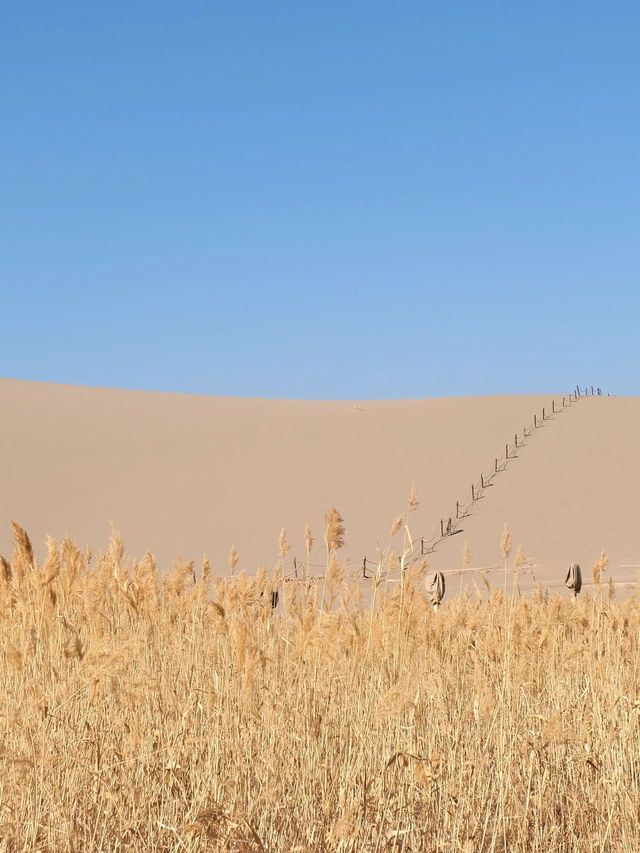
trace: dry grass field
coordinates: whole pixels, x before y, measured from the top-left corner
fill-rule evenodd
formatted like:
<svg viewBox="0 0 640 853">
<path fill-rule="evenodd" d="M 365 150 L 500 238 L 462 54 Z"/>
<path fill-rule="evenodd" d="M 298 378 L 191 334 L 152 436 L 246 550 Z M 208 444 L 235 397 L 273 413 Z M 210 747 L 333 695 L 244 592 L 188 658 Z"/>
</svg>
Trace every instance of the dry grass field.
<svg viewBox="0 0 640 853">
<path fill-rule="evenodd" d="M 160 575 L 151 556 L 129 563 L 117 533 L 107 553 L 92 556 L 69 541 L 50 542 L 47 560 L 38 566 L 26 533 L 17 527 L 13 558 L 2 562 L 0 597 L 1 642 L 0 843 L 5 850 L 442 851 L 637 851 L 640 810 L 640 605 L 634 597 L 618 603 L 605 582 L 574 602 L 569 592 L 551 598 L 541 591 L 528 598 L 490 588 L 484 597 L 460 595 L 454 582 L 437 612 L 426 598 L 423 565 L 414 565 L 393 579 L 378 571 L 363 603 L 361 583 L 351 580 L 339 558 L 343 536 L 340 517 L 334 516 L 325 532 L 326 578 L 283 583 L 278 572 L 214 579 L 206 565 L 178 564 L 170 574 Z M 507 555 L 505 571 L 517 571 L 515 555 Z M 280 590 L 278 607 L 271 608 L 273 591 Z"/>
</svg>

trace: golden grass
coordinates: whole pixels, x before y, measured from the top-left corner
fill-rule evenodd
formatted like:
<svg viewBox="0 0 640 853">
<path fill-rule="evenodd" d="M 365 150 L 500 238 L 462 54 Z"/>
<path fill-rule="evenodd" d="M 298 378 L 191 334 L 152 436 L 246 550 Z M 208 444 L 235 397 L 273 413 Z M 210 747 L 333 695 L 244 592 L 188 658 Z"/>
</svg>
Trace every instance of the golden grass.
<svg viewBox="0 0 640 853">
<path fill-rule="evenodd" d="M 640 770 L 640 603 L 589 598 L 509 597 L 496 590 L 486 599 L 457 597 L 434 613 L 424 591 L 424 568 L 409 568 L 395 584 L 379 579 L 374 608 L 360 600 L 361 588 L 334 556 L 344 534 L 340 517 L 329 516 L 325 538 L 330 555 L 324 608 L 315 581 L 286 581 L 283 608 L 281 571 L 213 580 L 207 563 L 196 577 L 190 562 L 161 577 L 150 554 L 129 566 L 117 533 L 108 552 L 93 559 L 70 541 L 50 542 L 46 563 L 36 566 L 28 536 L 17 528 L 14 556 L 0 571 L 1 666 L 0 845 L 7 850 L 464 851 L 639 850 Z M 282 606 L 272 610 L 272 594 L 279 586 Z"/>
</svg>

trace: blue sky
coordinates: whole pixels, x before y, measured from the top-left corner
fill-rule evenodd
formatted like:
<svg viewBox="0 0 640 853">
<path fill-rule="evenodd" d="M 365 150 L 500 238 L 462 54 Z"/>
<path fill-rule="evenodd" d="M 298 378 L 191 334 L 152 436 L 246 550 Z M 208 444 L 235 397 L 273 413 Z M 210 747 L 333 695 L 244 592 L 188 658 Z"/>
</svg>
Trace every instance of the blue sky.
<svg viewBox="0 0 640 853">
<path fill-rule="evenodd" d="M 618 393 L 638 394 L 638 269 L 640 237 L 640 19 L 637 3 L 385 3 L 57 2 L 27 1 L 0 6 L 0 375 L 24 379 L 227 395 L 327 398 L 372 398 L 557 391 L 593 382 Z"/>
</svg>

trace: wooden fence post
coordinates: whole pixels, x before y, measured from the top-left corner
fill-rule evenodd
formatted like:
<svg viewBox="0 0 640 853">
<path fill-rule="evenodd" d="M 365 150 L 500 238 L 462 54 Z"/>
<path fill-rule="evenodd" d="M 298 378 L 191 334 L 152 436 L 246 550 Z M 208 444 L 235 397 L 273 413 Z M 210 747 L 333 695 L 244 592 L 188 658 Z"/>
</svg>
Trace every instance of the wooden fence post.
<svg viewBox="0 0 640 853">
<path fill-rule="evenodd" d="M 494 469 L 496 474 L 497 472 L 498 474 L 498 460 L 499 459 L 495 458 Z"/>
<path fill-rule="evenodd" d="M 456 519 L 460 518 L 459 517 L 459 503 L 460 502 L 456 501 Z"/>
<path fill-rule="evenodd" d="M 441 519 L 441 537 L 444 538 L 444 522 L 442 518 Z"/>
<path fill-rule="evenodd" d="M 538 415 L 534 414 L 534 428 L 537 428 L 537 416 Z"/>
<path fill-rule="evenodd" d="M 473 483 L 471 484 L 471 488 L 472 502 L 476 501 L 475 500 L 475 488 Z"/>
<path fill-rule="evenodd" d="M 367 560 L 366 556 L 364 557 L 363 558 L 363 577 L 366 578 L 366 568 Z"/>
<path fill-rule="evenodd" d="M 421 556 L 424 556 L 424 537 L 421 537 Z"/>
</svg>

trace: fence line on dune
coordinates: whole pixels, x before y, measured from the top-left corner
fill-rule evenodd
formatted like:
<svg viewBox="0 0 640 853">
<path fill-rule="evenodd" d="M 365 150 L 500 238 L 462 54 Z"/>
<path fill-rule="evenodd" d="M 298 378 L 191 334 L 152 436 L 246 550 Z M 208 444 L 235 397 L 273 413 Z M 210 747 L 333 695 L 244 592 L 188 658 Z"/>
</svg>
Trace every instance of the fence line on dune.
<svg viewBox="0 0 640 853">
<path fill-rule="evenodd" d="M 535 412 L 532 419 L 523 429 L 521 433 L 516 431 L 512 440 L 505 443 L 503 453 L 494 459 L 493 465 L 488 474 L 481 472 L 478 480 L 472 481 L 470 492 L 463 501 L 456 501 L 455 511 L 440 519 L 440 526 L 436 533 L 428 539 L 424 536 L 411 540 L 410 548 L 399 559 L 399 568 L 405 569 L 412 564 L 424 559 L 427 555 L 434 553 L 439 544 L 453 536 L 463 532 L 459 522 L 472 515 L 472 507 L 483 497 L 486 490 L 494 485 L 494 479 L 508 468 L 509 463 L 518 457 L 517 450 L 525 446 L 526 439 L 530 437 L 556 414 L 560 414 L 586 397 L 606 396 L 599 386 L 585 386 L 583 395 L 580 385 L 562 399 L 562 403 L 552 399 L 550 412 L 543 406 L 541 416 Z M 383 568 L 383 557 L 373 561 L 364 555 L 361 568 L 363 578 L 372 579 L 367 571 L 380 572 Z M 284 579 L 298 578 L 298 563 L 294 556 L 294 569 L 284 574 Z M 325 565 L 304 561 L 301 566 L 326 569 Z M 321 579 L 322 575 L 313 576 Z"/>
</svg>

